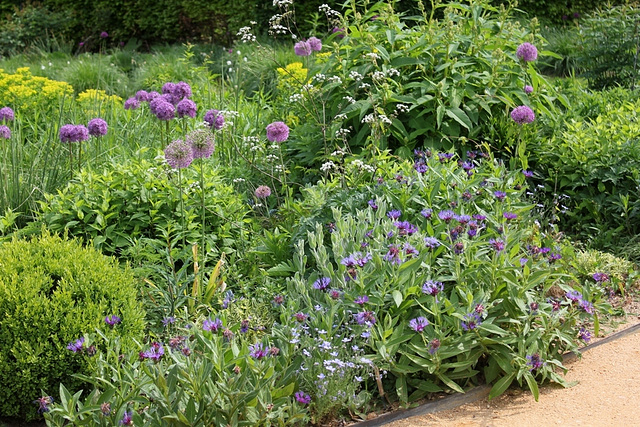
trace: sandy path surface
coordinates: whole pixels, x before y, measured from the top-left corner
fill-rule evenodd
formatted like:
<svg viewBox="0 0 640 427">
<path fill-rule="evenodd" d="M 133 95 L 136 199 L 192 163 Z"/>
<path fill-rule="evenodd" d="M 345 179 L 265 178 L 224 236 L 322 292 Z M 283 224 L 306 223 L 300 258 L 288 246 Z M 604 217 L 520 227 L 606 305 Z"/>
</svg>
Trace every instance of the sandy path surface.
<svg viewBox="0 0 640 427">
<path fill-rule="evenodd" d="M 451 410 L 418 416 L 386 424 L 390 427 L 439 426 L 463 427 L 536 426 L 606 426 L 625 427 L 640 426 L 640 332 L 638 332 L 594 348 L 583 354 L 582 358 L 565 364 L 569 369 L 566 376 L 567 382 L 578 381 L 576 386 L 566 389 L 553 385 L 541 387 L 539 402 L 535 401 L 529 392 L 512 390 L 488 403 L 486 399 Z"/>
</svg>

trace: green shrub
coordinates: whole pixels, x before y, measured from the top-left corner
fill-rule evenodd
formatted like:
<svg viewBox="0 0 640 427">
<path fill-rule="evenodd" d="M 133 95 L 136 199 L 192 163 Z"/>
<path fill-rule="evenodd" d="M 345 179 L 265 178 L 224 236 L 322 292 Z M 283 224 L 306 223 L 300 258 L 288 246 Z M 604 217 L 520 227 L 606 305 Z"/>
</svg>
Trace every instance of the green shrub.
<svg viewBox="0 0 640 427">
<path fill-rule="evenodd" d="M 76 373 L 89 373 L 90 351 L 74 353 L 66 348 L 68 344 L 94 332 L 96 328 L 106 329 L 105 316 L 118 315 L 123 322 L 106 332 L 109 336 L 119 335 L 125 344 L 142 335 L 144 313 L 138 301 L 134 278 L 129 271 L 121 269 L 114 260 L 104 256 L 94 249 L 82 247 L 78 241 L 64 239 L 46 232 L 29 241 L 15 239 L 0 246 L 0 310 L 3 314 L 0 318 L 0 382 L 3 386 L 0 392 L 0 415 L 6 417 L 20 417 L 28 420 L 36 418 L 37 407 L 31 403 L 43 393 L 52 394 L 56 392 L 60 381 L 80 389 L 82 382 L 71 376 Z M 87 350 L 91 343 L 87 341 L 84 346 Z"/>
</svg>

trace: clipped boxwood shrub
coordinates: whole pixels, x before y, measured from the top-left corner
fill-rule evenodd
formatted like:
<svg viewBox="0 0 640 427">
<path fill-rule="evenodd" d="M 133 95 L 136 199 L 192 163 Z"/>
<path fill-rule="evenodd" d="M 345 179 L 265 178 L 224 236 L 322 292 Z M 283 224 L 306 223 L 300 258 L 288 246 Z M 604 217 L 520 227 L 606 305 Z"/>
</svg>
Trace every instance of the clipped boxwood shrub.
<svg viewBox="0 0 640 427">
<path fill-rule="evenodd" d="M 91 354 L 89 341 L 83 344 L 85 350 L 75 353 L 66 347 L 97 328 L 106 329 L 107 336 L 120 335 L 125 342 L 140 337 L 143 329 L 144 312 L 138 302 L 135 281 L 130 271 L 123 269 L 112 259 L 104 256 L 94 249 L 82 247 L 79 241 L 60 237 L 46 232 L 29 240 L 16 239 L 0 246 L 0 354 L 0 417 L 19 417 L 27 420 L 36 419 L 38 407 L 32 403 L 38 397 L 57 394 L 59 383 L 63 382 L 75 390 L 81 388 L 81 382 L 71 375 L 78 373 L 88 373 Z M 111 329 L 105 323 L 105 316 L 119 316 L 123 321 Z"/>
</svg>

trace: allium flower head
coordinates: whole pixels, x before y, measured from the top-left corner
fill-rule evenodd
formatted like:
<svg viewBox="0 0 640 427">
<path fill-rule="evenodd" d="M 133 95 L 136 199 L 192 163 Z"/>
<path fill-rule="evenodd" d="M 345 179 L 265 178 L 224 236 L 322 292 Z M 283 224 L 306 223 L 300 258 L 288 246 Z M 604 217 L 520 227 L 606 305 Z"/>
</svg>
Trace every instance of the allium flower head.
<svg viewBox="0 0 640 427">
<path fill-rule="evenodd" d="M 266 127 L 267 139 L 271 142 L 283 142 L 287 140 L 289 136 L 289 128 L 284 122 L 278 121 L 270 124 Z"/>
<path fill-rule="evenodd" d="M 175 83 L 171 82 L 166 82 L 162 87 L 162 94 L 169 94 L 173 95 L 176 86 Z"/>
<path fill-rule="evenodd" d="M 310 37 L 307 41 L 312 51 L 318 51 L 318 52 L 322 50 L 322 44 L 321 40 L 315 37 Z"/>
<path fill-rule="evenodd" d="M 100 35 L 100 37 L 104 39 L 104 38 L 108 38 L 109 36 L 109 35 L 106 31 L 102 31 Z"/>
<path fill-rule="evenodd" d="M 0 121 L 13 121 L 15 117 L 14 111 L 9 107 L 2 107 L 4 108 L 0 108 Z"/>
<path fill-rule="evenodd" d="M 209 158 L 215 149 L 215 143 L 213 135 L 210 131 L 203 129 L 197 129 L 186 135 L 186 142 L 191 146 L 194 159 L 199 158 Z"/>
<path fill-rule="evenodd" d="M 305 57 L 311 55 L 312 49 L 312 48 L 309 42 L 305 41 L 300 41 L 294 45 L 294 51 L 296 55 Z"/>
<path fill-rule="evenodd" d="M 516 51 L 516 56 L 521 60 L 525 62 L 529 62 L 534 61 L 537 59 L 538 52 L 536 47 L 530 43 L 526 42 L 519 45 Z"/>
<path fill-rule="evenodd" d="M 79 142 L 84 141 L 88 139 L 89 135 L 88 129 L 83 125 L 77 125 L 67 124 L 60 127 L 59 135 L 61 142 Z"/>
<path fill-rule="evenodd" d="M 192 95 L 192 90 L 189 84 L 183 81 L 181 81 L 176 84 L 175 84 L 172 92 L 173 96 L 177 98 L 177 99 L 190 98 Z"/>
<path fill-rule="evenodd" d="M 270 187 L 263 185 L 258 187 L 257 187 L 255 191 L 255 196 L 260 199 L 265 199 L 271 195 L 271 191 Z"/>
<path fill-rule="evenodd" d="M 409 322 L 409 327 L 415 331 L 418 332 L 422 332 L 429 323 L 428 320 L 424 317 L 420 316 L 420 317 L 412 319 Z"/>
<path fill-rule="evenodd" d="M 150 94 L 147 91 L 143 90 L 138 90 L 135 95 L 135 99 L 140 102 L 147 102 L 151 100 Z"/>
<path fill-rule="evenodd" d="M 124 104 L 124 109 L 127 110 L 133 110 L 139 108 L 140 104 L 140 102 L 134 97 L 130 97 L 132 98 L 127 99 Z"/>
<path fill-rule="evenodd" d="M 302 391 L 297 391 L 294 395 L 295 398 L 298 403 L 305 405 L 311 403 L 311 397 L 307 394 Z"/>
<path fill-rule="evenodd" d="M 523 105 L 514 108 L 511 113 L 511 118 L 517 123 L 521 125 L 526 124 L 532 123 L 535 119 L 535 115 L 532 109 L 527 106 Z"/>
<path fill-rule="evenodd" d="M 5 125 L 0 125 L 0 138 L 9 139 L 11 138 L 11 131 L 9 127 Z"/>
<path fill-rule="evenodd" d="M 122 320 L 119 316 L 115 315 L 106 316 L 104 320 L 106 324 L 112 327 L 113 327 L 118 324 L 120 324 Z"/>
<path fill-rule="evenodd" d="M 98 137 L 106 135 L 108 128 L 106 121 L 101 118 L 94 118 L 89 121 L 88 125 L 88 129 L 89 135 Z"/>
<path fill-rule="evenodd" d="M 216 130 L 221 130 L 225 123 L 224 116 L 217 109 L 213 109 L 209 110 L 205 113 L 204 120 L 207 126 Z"/>
<path fill-rule="evenodd" d="M 191 145 L 182 140 L 175 140 L 165 148 L 164 152 L 166 161 L 172 168 L 177 169 L 187 168 L 193 162 L 193 153 Z"/>
<path fill-rule="evenodd" d="M 178 116 L 181 118 L 186 116 L 187 117 L 195 118 L 197 110 L 196 103 L 189 99 L 185 98 L 178 102 L 176 108 Z"/>
<path fill-rule="evenodd" d="M 175 116 L 175 107 L 169 102 L 165 99 L 161 97 L 156 97 L 158 98 L 153 99 L 149 104 L 151 112 L 160 120 L 172 120 Z"/>
<path fill-rule="evenodd" d="M 524 92 L 527 94 L 529 94 L 533 92 L 533 87 L 529 85 L 525 85 L 524 88 Z"/>
</svg>

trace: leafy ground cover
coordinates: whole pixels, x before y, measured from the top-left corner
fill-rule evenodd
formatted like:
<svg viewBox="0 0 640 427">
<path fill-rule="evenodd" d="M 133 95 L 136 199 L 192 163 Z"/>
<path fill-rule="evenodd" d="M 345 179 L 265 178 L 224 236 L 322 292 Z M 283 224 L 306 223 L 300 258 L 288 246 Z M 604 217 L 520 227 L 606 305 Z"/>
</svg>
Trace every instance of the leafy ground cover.
<svg viewBox="0 0 640 427">
<path fill-rule="evenodd" d="M 481 1 L 432 5 L 415 16 L 400 16 L 388 3 L 352 3 L 341 12 L 321 6 L 329 33 L 295 35 L 291 25 L 288 1 L 270 23 L 273 34 L 287 40 L 260 42 L 249 26 L 242 28 L 232 49 L 188 45 L 147 55 L 128 47 L 93 54 L 8 58 L 0 75 L 2 164 L 0 233 L 6 249 L 18 243 L 47 259 L 53 253 L 36 245 L 54 232 L 92 248 L 97 257 L 120 265 L 133 277 L 138 309 L 110 303 L 107 291 L 71 291 L 60 310 L 74 326 L 57 331 L 48 351 L 14 345 L 19 322 L 3 317 L 1 341 L 12 348 L 4 366 L 32 373 L 21 377 L 20 395 L 5 387 L 0 396 L 7 404 L 0 415 L 32 420 L 43 417 L 49 425 L 282 425 L 323 424 L 342 417 L 357 419 L 389 402 L 405 406 L 435 393 L 456 392 L 487 382 L 494 398 L 516 383 L 538 396 L 538 384 L 549 380 L 564 385 L 562 356 L 600 333 L 601 322 L 619 311 L 618 300 L 627 296 L 637 280 L 634 263 L 589 247 L 582 221 L 597 213 L 600 241 L 636 231 L 634 128 L 621 119 L 636 107 L 630 102 L 611 110 L 602 99 L 633 99 L 626 88 L 601 94 L 587 92 L 576 80 L 558 85 L 537 72 L 538 59 L 556 55 L 546 50 L 535 18 L 526 27 L 512 20 L 511 10 Z M 0 306 L 12 307 L 22 288 L 51 290 L 34 295 L 35 300 L 55 297 L 61 272 L 39 279 L 21 268 L 0 282 Z M 72 376 L 42 366 L 81 366 Z M 613 159 L 620 171 L 605 172 L 604 154 Z M 91 306 L 81 323 L 73 307 Z M 25 311 L 23 323 L 44 321 Z M 576 123 L 588 115 L 593 123 Z"/>
</svg>

